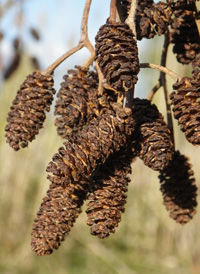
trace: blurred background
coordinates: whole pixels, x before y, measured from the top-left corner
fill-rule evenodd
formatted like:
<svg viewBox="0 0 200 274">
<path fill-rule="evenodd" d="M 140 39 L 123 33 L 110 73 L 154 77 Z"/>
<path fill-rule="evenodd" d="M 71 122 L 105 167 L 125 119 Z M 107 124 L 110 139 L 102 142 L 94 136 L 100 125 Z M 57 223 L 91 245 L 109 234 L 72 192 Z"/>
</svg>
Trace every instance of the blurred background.
<svg viewBox="0 0 200 274">
<path fill-rule="evenodd" d="M 49 274 L 53 273 L 114 274 L 166 274 L 170 273 L 183 274 L 200 274 L 200 211 L 197 206 L 197 212 L 193 220 L 183 226 L 171 219 L 163 204 L 157 172 L 151 170 L 138 159 L 133 163 L 125 214 L 122 215 L 122 220 L 115 233 L 107 239 L 101 240 L 90 235 L 90 229 L 86 224 L 85 202 L 83 210 L 70 234 L 66 238 L 59 249 L 49 256 L 38 257 L 31 249 L 31 229 L 37 211 L 49 185 L 45 170 L 53 155 L 62 144 L 62 140 L 57 136 L 54 124 L 53 107 L 48 115 L 43 128 L 35 140 L 28 147 L 17 152 L 13 151 L 6 142 L 4 128 L 6 124 L 6 117 L 17 91 L 27 75 L 38 68 L 44 70 L 61 55 L 78 43 L 80 35 L 80 27 L 84 1 L 80 0 L 74 1 L 58 0 L 44 1 L 28 0 L 0 0 L 0 247 L 0 273 L 9 274 L 28 273 Z M 92 1 L 89 19 L 89 37 L 92 43 L 99 28 L 106 20 L 109 15 L 109 0 Z M 200 186 L 199 149 L 187 142 L 174 121 L 176 148 L 189 157 L 195 173 L 197 186 Z M 151 62 L 159 64 L 163 41 L 163 37 L 157 37 L 151 40 L 144 39 L 138 43 L 139 51 L 140 62 Z M 136 87 L 136 97 L 146 98 L 159 77 L 159 72 L 151 69 L 141 69 Z M 76 65 L 82 65 L 89 56 L 87 49 L 83 49 L 69 58 L 59 66 L 54 73 L 56 90 L 58 90 L 64 74 Z M 167 62 L 167 66 L 182 76 L 191 75 L 191 67 L 178 64 L 170 46 Z M 153 100 L 166 118 L 166 113 L 162 88 L 160 89 Z M 170 92 L 173 81 L 167 78 Z"/>
</svg>

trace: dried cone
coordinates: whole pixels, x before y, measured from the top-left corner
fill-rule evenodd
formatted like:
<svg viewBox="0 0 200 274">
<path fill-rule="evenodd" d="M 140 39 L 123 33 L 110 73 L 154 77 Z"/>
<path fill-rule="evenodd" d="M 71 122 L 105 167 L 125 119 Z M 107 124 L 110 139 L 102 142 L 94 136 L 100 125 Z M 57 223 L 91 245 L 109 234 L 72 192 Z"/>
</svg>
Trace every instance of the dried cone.
<svg viewBox="0 0 200 274">
<path fill-rule="evenodd" d="M 137 75 L 139 71 L 139 64 L 137 43 L 134 35 L 127 24 L 123 23 L 110 23 L 108 19 L 106 24 L 100 27 L 95 39 L 96 41 L 96 50 L 97 60 L 100 68 L 108 84 L 114 89 L 118 91 L 123 94 L 133 88 L 137 81 Z"/>
<path fill-rule="evenodd" d="M 161 191 L 163 195 L 164 203 L 167 210 L 170 211 L 170 217 L 174 219 L 178 223 L 184 224 L 190 221 L 193 217 L 196 212 L 197 201 L 196 200 L 197 192 L 197 188 L 195 184 L 195 180 L 193 176 L 194 174 L 188 161 L 188 158 L 183 155 L 181 155 L 179 151 L 175 151 L 174 158 L 171 163 L 165 170 L 161 171 L 159 177 L 161 185 Z"/>
<path fill-rule="evenodd" d="M 133 156 L 130 152 L 123 149 L 118 153 L 116 153 L 110 156 L 104 164 L 102 165 L 95 171 L 91 185 L 90 193 L 88 197 L 89 200 L 88 207 L 86 211 L 88 218 L 87 224 L 91 227 L 91 234 L 97 236 L 102 239 L 109 236 L 111 232 L 114 233 L 116 228 L 121 220 L 121 215 L 125 210 L 124 206 L 126 202 L 127 197 L 125 193 L 127 192 L 130 179 L 126 174 L 131 173 L 131 166 L 130 166 Z"/>
<path fill-rule="evenodd" d="M 158 110 L 156 106 L 151 104 L 149 100 L 136 98 L 133 102 L 133 116 L 136 121 L 136 129 L 133 135 L 133 141 L 136 142 L 136 146 L 138 153 L 139 157 L 143 160 L 144 164 L 148 166 L 154 170 L 162 170 L 168 166 L 170 162 L 173 158 L 174 150 L 174 146 L 171 140 L 171 133 L 166 124 L 161 113 Z"/>
<path fill-rule="evenodd" d="M 147 39 L 153 38 L 156 34 L 161 35 L 166 32 L 167 28 L 167 27 L 171 22 L 171 17 L 173 12 L 171 7 L 172 6 L 163 2 L 154 3 L 154 1 L 150 0 L 139 0 L 138 3 L 136 10 L 136 15 L 135 19 L 136 25 L 137 40 L 142 40 L 142 38 L 149 38 Z M 131 4 L 132 0 L 122 0 L 120 8 L 121 8 L 123 12 L 123 16 L 126 20 Z"/>
<path fill-rule="evenodd" d="M 195 20 L 194 13 L 196 9 L 195 4 L 191 4 L 189 5 L 185 5 L 180 7 L 180 9 L 175 10 L 174 14 L 174 18 L 172 24 L 171 37 L 171 41 L 174 45 L 173 47 L 173 51 L 176 55 L 177 61 L 183 64 L 189 64 L 196 56 L 200 51 L 200 39 L 198 31 Z"/>
<path fill-rule="evenodd" d="M 76 66 L 76 69 L 67 71 L 69 73 L 63 77 L 65 82 L 61 83 L 61 88 L 57 95 L 58 98 L 56 102 L 54 115 L 58 116 L 55 121 L 55 124 L 57 128 L 58 135 L 62 136 L 63 138 L 67 138 L 70 134 L 75 133 L 82 128 L 82 126 L 86 124 L 88 120 L 93 119 L 94 113 L 98 111 L 97 92 L 98 84 L 98 80 L 97 73 L 86 68 L 78 66 Z"/>
<path fill-rule="evenodd" d="M 171 17 L 173 12 L 170 5 L 163 2 L 154 3 L 152 0 L 139 0 L 138 5 L 136 11 L 136 23 L 137 39 L 140 40 L 143 38 L 149 38 L 147 39 L 153 38 L 156 34 L 160 35 L 164 34 L 167 30 L 167 26 L 171 23 Z"/>
<path fill-rule="evenodd" d="M 177 119 L 181 129 L 185 134 L 187 140 L 194 145 L 200 145 L 200 97 L 199 92 L 200 82 L 200 78 L 199 76 L 195 79 L 187 77 L 182 78 L 181 80 L 173 85 L 175 91 L 171 93 L 170 97 L 173 108 L 174 117 Z"/>
<path fill-rule="evenodd" d="M 40 256 L 44 255 L 48 255 L 52 253 L 54 249 L 58 249 L 62 241 L 64 241 L 65 237 L 70 231 L 74 223 L 81 212 L 81 207 L 86 197 L 89 185 L 88 181 L 84 180 L 86 181 L 73 182 L 65 186 L 58 184 L 51 184 L 46 196 L 43 200 L 34 223 L 32 233 L 32 240 L 31 244 L 34 251 Z"/>
<path fill-rule="evenodd" d="M 20 147 L 24 148 L 28 146 L 28 142 L 31 142 L 39 132 L 39 129 L 43 127 L 43 124 L 46 117 L 45 112 L 48 112 L 50 110 L 50 106 L 53 100 L 53 94 L 55 94 L 55 91 L 53 87 L 54 82 L 52 76 L 48 75 L 42 75 L 38 70 L 29 75 L 19 89 L 11 107 L 7 120 L 8 123 L 5 128 L 6 133 L 7 141 L 14 150 L 19 150 Z"/>
<path fill-rule="evenodd" d="M 71 135 L 65 143 L 53 157 L 53 161 L 48 164 L 47 171 L 50 173 L 47 178 L 51 181 L 52 186 L 39 211 L 33 227 L 32 238 L 32 247 L 37 254 L 42 255 L 51 253 L 53 249 L 57 249 L 64 238 L 68 233 L 75 220 L 80 212 L 80 207 L 85 197 L 85 192 L 80 191 L 82 197 L 80 200 L 80 194 L 75 195 L 75 190 L 83 188 L 87 190 L 87 181 L 98 165 L 103 164 L 113 151 L 119 151 L 121 147 L 125 145 L 127 138 L 131 136 L 133 125 L 133 120 L 128 116 L 132 114 L 116 107 L 116 109 L 104 109 L 100 116 L 90 121 L 87 127 L 83 128 L 79 135 L 75 136 Z M 60 202 L 55 201 L 54 197 L 60 191 L 66 192 L 67 199 L 59 196 Z M 72 201 L 74 206 L 72 211 L 71 206 Z M 62 226 L 62 236 L 60 231 Z M 61 226 L 64 222 L 66 225 Z M 73 194 L 68 195 L 69 192 Z"/>
</svg>

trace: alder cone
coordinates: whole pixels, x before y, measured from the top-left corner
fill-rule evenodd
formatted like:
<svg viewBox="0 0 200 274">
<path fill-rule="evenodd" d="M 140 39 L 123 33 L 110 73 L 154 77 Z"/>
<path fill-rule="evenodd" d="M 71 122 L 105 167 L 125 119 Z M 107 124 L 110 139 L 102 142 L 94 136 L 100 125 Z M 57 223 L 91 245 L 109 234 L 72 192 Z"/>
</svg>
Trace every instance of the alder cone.
<svg viewBox="0 0 200 274">
<path fill-rule="evenodd" d="M 106 24 L 100 27 L 95 39 L 96 43 L 96 54 L 98 63 L 101 70 L 108 84 L 114 89 L 123 94 L 132 88 L 133 88 L 137 81 L 137 75 L 139 71 L 139 64 L 137 43 L 135 39 L 134 35 L 127 24 L 123 23 L 110 23 L 108 19 Z"/>
<path fill-rule="evenodd" d="M 81 211 L 81 207 L 86 197 L 87 192 L 89 187 L 89 182 L 85 180 L 86 181 L 73 182 L 66 186 L 61 185 L 52 183 L 48 191 L 46 196 L 43 201 L 37 214 L 37 217 L 34 221 L 32 232 L 32 240 L 31 242 L 32 248 L 39 256 L 52 254 L 53 250 L 58 249 L 62 241 L 64 241 L 66 235 L 69 233 Z"/>
<path fill-rule="evenodd" d="M 108 237 L 110 233 L 114 233 L 116 228 L 121 220 L 121 215 L 125 210 L 124 206 L 126 202 L 127 197 L 125 193 L 127 192 L 130 179 L 126 174 L 131 173 L 131 165 L 133 154 L 123 148 L 121 151 L 110 156 L 104 164 L 99 166 L 92 176 L 92 180 L 91 184 L 90 193 L 88 196 L 89 201 L 88 206 L 86 211 L 88 218 L 87 224 L 92 227 L 90 228 L 91 234 L 97 236 L 102 239 Z"/>
<path fill-rule="evenodd" d="M 156 34 L 161 35 L 165 33 L 167 29 L 167 27 L 171 22 L 171 17 L 173 13 L 171 6 L 169 4 L 162 2 L 154 3 L 153 1 L 149 0 L 139 0 L 138 5 L 136 11 L 136 25 L 137 39 L 141 41 L 144 37 L 148 39 L 153 38 Z"/>
<path fill-rule="evenodd" d="M 137 40 L 141 40 L 144 38 L 150 39 L 154 37 L 156 34 L 161 35 L 165 33 L 167 29 L 167 27 L 171 22 L 171 17 L 173 13 L 173 11 L 170 5 L 163 2 L 154 3 L 154 1 L 150 0 L 139 0 L 138 3 L 136 10 L 136 14 L 135 18 L 136 26 Z M 132 0 L 122 0 L 121 3 L 121 8 L 123 12 L 123 18 L 127 18 L 128 14 L 131 4 Z"/>
<path fill-rule="evenodd" d="M 116 108 L 105 108 L 101 115 L 91 120 L 89 124 L 83 128 L 79 135 L 73 136 L 72 134 L 64 144 L 53 157 L 52 162 L 47 166 L 48 178 L 51 182 L 51 186 L 44 201 L 41 206 L 34 224 L 32 235 L 32 249 L 39 255 L 50 254 L 53 250 L 58 248 L 66 235 L 68 234 L 80 211 L 81 206 L 85 198 L 90 177 L 97 167 L 106 161 L 106 160 L 113 152 L 118 151 L 125 145 L 127 138 L 131 136 L 133 126 L 133 122 L 131 118 L 131 111 L 119 109 L 116 104 Z"/>
<path fill-rule="evenodd" d="M 133 142 L 138 152 L 138 156 L 143 160 L 144 164 L 148 166 L 154 170 L 162 170 L 168 166 L 170 162 L 173 158 L 174 150 L 174 146 L 171 140 L 171 133 L 166 124 L 161 113 L 158 110 L 156 106 L 151 104 L 149 100 L 136 98 L 133 101 L 133 116 L 135 119 L 136 124 L 135 127 L 135 131 L 133 134 Z"/>
<path fill-rule="evenodd" d="M 196 200 L 197 192 L 197 188 L 195 184 L 195 180 L 193 176 L 194 174 L 188 161 L 189 159 L 183 155 L 179 151 L 175 151 L 174 157 L 172 162 L 167 168 L 160 172 L 159 178 L 161 185 L 161 191 L 163 195 L 164 203 L 167 210 L 170 211 L 170 217 L 174 219 L 177 223 L 183 224 L 189 222 L 193 217 L 196 212 L 197 201 Z"/>
<path fill-rule="evenodd" d="M 200 94 L 199 96 L 200 78 L 195 79 L 187 77 L 183 77 L 181 80 L 173 85 L 174 91 L 170 95 L 171 103 L 173 106 L 173 111 L 175 119 L 177 119 L 181 129 L 185 134 L 187 140 L 194 145 L 200 145 Z"/>
<path fill-rule="evenodd" d="M 50 106 L 53 100 L 53 94 L 55 94 L 55 90 L 53 87 L 54 82 L 51 75 L 42 75 L 40 71 L 36 71 L 29 75 L 19 89 L 8 114 L 7 121 L 8 123 L 5 128 L 6 133 L 7 141 L 14 150 L 19 150 L 21 146 L 23 148 L 28 146 L 28 142 L 31 142 L 39 132 L 39 129 L 43 127 L 44 119 L 45 121 L 46 116 L 45 112 L 47 112 L 50 110 Z"/>
<path fill-rule="evenodd" d="M 196 56 L 200 51 L 200 39 L 198 31 L 195 20 L 194 13 L 195 9 L 196 9 L 194 4 L 189 4 L 191 5 L 185 5 L 174 11 L 174 18 L 171 27 L 172 27 L 171 34 L 171 43 L 174 44 L 173 49 L 173 51 L 176 55 L 177 61 L 183 64 L 189 64 Z"/>
<path fill-rule="evenodd" d="M 54 115 L 58 116 L 55 120 L 55 124 L 57 128 L 58 135 L 62 136 L 63 138 L 67 138 L 70 134 L 75 133 L 82 128 L 82 126 L 86 124 L 88 120 L 90 120 L 98 110 L 97 90 L 98 86 L 98 79 L 96 71 L 89 71 L 89 69 L 80 66 L 76 66 L 76 69 L 68 71 L 68 74 L 63 76 L 64 82 L 60 84 L 62 85 L 57 95 L 57 98 Z"/>
</svg>

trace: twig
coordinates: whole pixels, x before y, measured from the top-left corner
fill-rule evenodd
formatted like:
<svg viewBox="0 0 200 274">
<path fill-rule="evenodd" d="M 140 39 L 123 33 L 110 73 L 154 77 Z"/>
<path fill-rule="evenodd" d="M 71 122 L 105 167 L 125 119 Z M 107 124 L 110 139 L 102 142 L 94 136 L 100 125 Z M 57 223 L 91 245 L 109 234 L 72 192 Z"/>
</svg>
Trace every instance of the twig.
<svg viewBox="0 0 200 274">
<path fill-rule="evenodd" d="M 131 6 L 129 12 L 127 19 L 125 21 L 126 24 L 129 25 L 129 26 L 133 33 L 135 37 L 136 40 L 136 32 L 135 21 L 135 17 L 137 5 L 137 0 L 132 0 Z"/>
<path fill-rule="evenodd" d="M 109 21 L 113 23 L 116 22 L 116 9 L 117 11 L 116 6 L 116 1 L 118 0 L 111 0 L 110 7 L 110 16 Z"/>
<path fill-rule="evenodd" d="M 43 70 L 42 74 L 52 74 L 55 69 L 65 60 L 70 56 L 78 51 L 84 47 L 88 48 L 92 56 L 93 59 L 95 55 L 95 50 L 88 37 L 88 20 L 90 8 L 92 0 L 86 0 L 83 13 L 81 25 L 81 34 L 80 39 L 78 45 L 74 47 L 68 51 L 58 59 L 44 71 Z"/>
<path fill-rule="evenodd" d="M 164 91 L 166 107 L 167 111 L 167 120 L 168 128 L 170 129 L 171 133 L 171 140 L 173 143 L 174 145 L 174 134 L 173 127 L 172 114 L 170 106 L 170 102 L 168 89 L 166 79 L 166 74 L 163 72 L 161 72 L 160 77 L 160 82 L 163 87 Z M 167 51 L 170 43 L 169 34 L 169 30 L 165 35 L 164 43 L 161 58 L 161 65 L 165 67 L 166 67 Z"/>
<path fill-rule="evenodd" d="M 200 36 L 200 17 L 198 12 L 196 12 L 195 15 L 195 20 L 197 28 L 199 33 L 199 38 Z"/>
<path fill-rule="evenodd" d="M 158 91 L 161 86 L 160 80 L 152 89 L 149 94 L 147 98 L 150 102 L 157 91 Z"/>
<path fill-rule="evenodd" d="M 177 82 L 181 80 L 181 77 L 176 74 L 176 73 L 169 69 L 161 65 L 149 63 L 141 63 L 140 66 L 140 68 L 151 68 L 156 69 L 166 74 L 167 74 Z"/>
<path fill-rule="evenodd" d="M 94 62 L 96 63 L 96 67 L 98 75 L 99 81 L 98 90 L 98 94 L 101 95 L 103 94 L 104 84 L 104 78 L 103 73 L 102 73 L 98 63 L 98 61 Z"/>
</svg>

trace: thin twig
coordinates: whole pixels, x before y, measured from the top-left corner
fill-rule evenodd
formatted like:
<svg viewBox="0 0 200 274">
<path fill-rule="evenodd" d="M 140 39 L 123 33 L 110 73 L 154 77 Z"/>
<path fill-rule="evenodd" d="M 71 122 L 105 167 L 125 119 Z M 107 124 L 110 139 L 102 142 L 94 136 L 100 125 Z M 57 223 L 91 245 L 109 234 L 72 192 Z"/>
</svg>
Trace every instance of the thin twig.
<svg viewBox="0 0 200 274">
<path fill-rule="evenodd" d="M 129 25 L 129 26 L 133 33 L 136 39 L 136 32 L 135 21 L 135 17 L 137 5 L 137 0 L 132 0 L 131 6 L 129 12 L 127 19 L 125 21 L 126 24 Z"/>
<path fill-rule="evenodd" d="M 160 82 L 163 87 L 164 91 L 165 98 L 165 102 L 167 111 L 167 120 L 168 128 L 170 129 L 171 133 L 171 140 L 174 144 L 174 134 L 173 127 L 172 114 L 170 106 L 170 102 L 168 89 L 166 79 L 166 74 L 163 72 L 161 72 L 160 77 Z M 164 43 L 161 58 L 161 65 L 164 67 L 166 67 L 167 51 L 170 43 L 169 34 L 169 30 L 165 35 Z"/>
<path fill-rule="evenodd" d="M 118 0 L 111 0 L 110 7 L 110 16 L 109 21 L 113 23 L 117 22 L 116 21 L 116 1 Z"/>
<path fill-rule="evenodd" d="M 55 69 L 65 60 L 70 56 L 78 51 L 84 47 L 88 48 L 92 56 L 93 59 L 95 55 L 95 50 L 88 37 L 88 20 L 90 8 L 92 0 L 86 0 L 83 13 L 81 25 L 81 32 L 80 39 L 78 45 L 74 47 L 68 51 L 59 58 L 51 65 L 44 71 L 43 70 L 42 74 L 52 74 Z"/>
<path fill-rule="evenodd" d="M 151 68 L 156 69 L 168 75 L 172 78 L 177 82 L 181 80 L 181 77 L 176 74 L 176 73 L 169 69 L 161 65 L 150 63 L 141 63 L 140 66 L 140 68 Z"/>
<path fill-rule="evenodd" d="M 98 94 L 101 95 L 103 94 L 104 84 L 104 78 L 103 73 L 102 73 L 98 63 L 98 61 L 94 62 L 96 63 L 96 68 L 97 70 L 99 83 L 98 88 Z"/>
<path fill-rule="evenodd" d="M 147 98 L 150 102 L 151 101 L 155 94 L 159 89 L 161 86 L 160 80 L 152 89 L 149 94 Z"/>
</svg>

